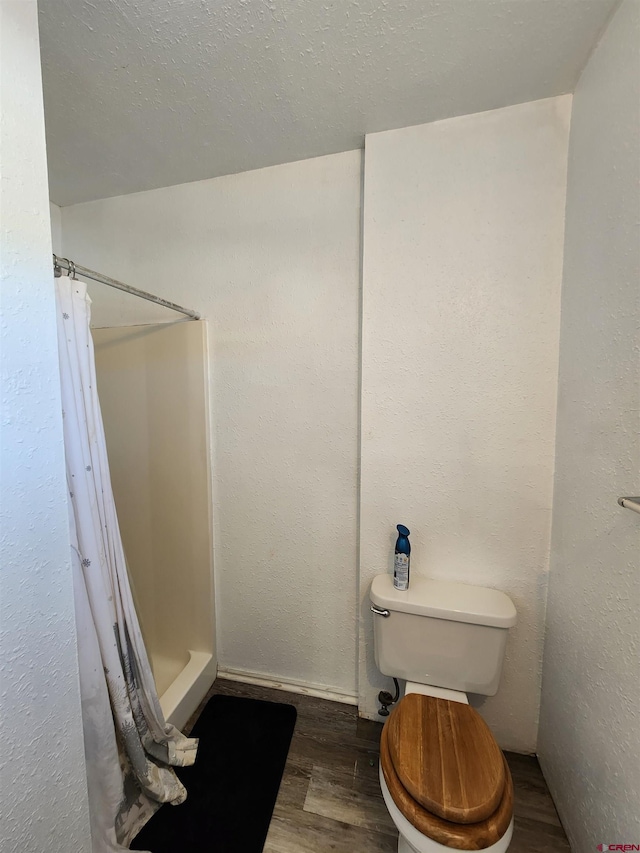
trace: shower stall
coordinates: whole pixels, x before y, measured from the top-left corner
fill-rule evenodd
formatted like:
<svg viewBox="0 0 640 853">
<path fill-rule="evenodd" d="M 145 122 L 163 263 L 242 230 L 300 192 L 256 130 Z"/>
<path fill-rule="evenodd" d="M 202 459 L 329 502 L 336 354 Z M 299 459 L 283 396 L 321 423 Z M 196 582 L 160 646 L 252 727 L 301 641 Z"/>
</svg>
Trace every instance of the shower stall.
<svg viewBox="0 0 640 853">
<path fill-rule="evenodd" d="M 211 469 L 209 452 L 207 350 L 206 323 L 196 320 L 164 324 L 93 329 L 98 388 L 104 424 L 115 501 L 135 602 L 166 721 L 181 728 L 201 701 L 216 676 L 215 627 L 212 555 Z"/>
</svg>

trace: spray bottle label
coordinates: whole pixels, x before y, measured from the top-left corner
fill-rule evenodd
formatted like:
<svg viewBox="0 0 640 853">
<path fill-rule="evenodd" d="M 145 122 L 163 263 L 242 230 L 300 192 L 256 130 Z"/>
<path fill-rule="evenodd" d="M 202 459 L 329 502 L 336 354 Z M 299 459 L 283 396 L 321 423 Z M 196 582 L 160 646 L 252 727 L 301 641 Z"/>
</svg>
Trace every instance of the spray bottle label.
<svg viewBox="0 0 640 853">
<path fill-rule="evenodd" d="M 394 588 L 401 590 L 407 590 L 409 583 L 409 555 L 402 553 L 396 553 L 394 561 Z"/>
</svg>

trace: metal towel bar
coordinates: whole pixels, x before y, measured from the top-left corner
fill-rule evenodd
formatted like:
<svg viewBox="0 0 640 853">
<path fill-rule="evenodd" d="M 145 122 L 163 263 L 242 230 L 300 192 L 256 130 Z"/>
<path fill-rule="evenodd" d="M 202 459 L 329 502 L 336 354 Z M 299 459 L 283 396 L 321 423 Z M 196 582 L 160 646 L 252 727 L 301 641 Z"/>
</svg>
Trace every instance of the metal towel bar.
<svg viewBox="0 0 640 853">
<path fill-rule="evenodd" d="M 640 496 L 635 496 L 633 497 L 622 497 L 618 498 L 618 504 L 623 507 L 630 509 L 636 513 L 640 513 Z"/>
</svg>

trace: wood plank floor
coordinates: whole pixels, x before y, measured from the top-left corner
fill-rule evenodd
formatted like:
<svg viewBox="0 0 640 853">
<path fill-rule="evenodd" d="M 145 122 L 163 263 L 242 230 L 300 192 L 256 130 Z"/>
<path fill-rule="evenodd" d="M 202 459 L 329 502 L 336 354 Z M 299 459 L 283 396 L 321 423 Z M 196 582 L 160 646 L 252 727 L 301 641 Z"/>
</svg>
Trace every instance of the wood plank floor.
<svg viewBox="0 0 640 853">
<path fill-rule="evenodd" d="M 234 695 L 292 704 L 298 709 L 297 722 L 264 853 L 397 853 L 397 833 L 383 802 L 378 779 L 378 749 L 381 727 L 380 723 L 358 719 L 355 707 L 312 697 L 228 681 L 217 680 L 185 728 L 188 733 L 208 699 L 215 694 Z M 509 853 L 570 853 L 570 849 L 536 759 L 512 753 L 505 753 L 513 776 L 515 795 L 515 830 Z"/>
</svg>

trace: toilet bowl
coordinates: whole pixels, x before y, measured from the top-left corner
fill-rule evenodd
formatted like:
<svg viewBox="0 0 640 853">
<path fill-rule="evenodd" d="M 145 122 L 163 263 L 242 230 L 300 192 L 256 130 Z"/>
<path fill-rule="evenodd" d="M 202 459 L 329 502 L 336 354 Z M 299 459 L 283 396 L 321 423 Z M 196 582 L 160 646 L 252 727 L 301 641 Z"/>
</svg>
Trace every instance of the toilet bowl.
<svg viewBox="0 0 640 853">
<path fill-rule="evenodd" d="M 374 622 L 374 647 L 377 666 L 384 674 L 407 679 L 406 691 L 383 726 L 380 748 L 380 782 L 384 801 L 399 832 L 398 853 L 433 853 L 456 850 L 481 850 L 506 853 L 513 833 L 513 787 L 510 772 L 502 753 L 485 721 L 468 703 L 466 692 L 492 696 L 497 692 L 508 631 L 517 621 L 514 603 L 501 591 L 413 576 L 410 590 L 396 591 L 388 575 L 374 577 L 370 593 Z"/>
<path fill-rule="evenodd" d="M 399 832 L 398 853 L 433 853 L 456 850 L 483 850 L 499 853 L 507 852 L 513 831 L 513 786 L 508 766 L 490 731 L 478 713 L 467 704 L 426 695 L 421 691 L 405 695 L 385 724 L 381 738 L 379 775 L 384 802 Z"/>
</svg>

